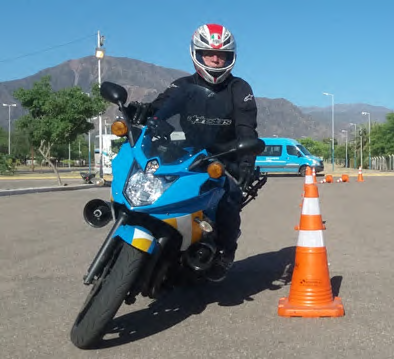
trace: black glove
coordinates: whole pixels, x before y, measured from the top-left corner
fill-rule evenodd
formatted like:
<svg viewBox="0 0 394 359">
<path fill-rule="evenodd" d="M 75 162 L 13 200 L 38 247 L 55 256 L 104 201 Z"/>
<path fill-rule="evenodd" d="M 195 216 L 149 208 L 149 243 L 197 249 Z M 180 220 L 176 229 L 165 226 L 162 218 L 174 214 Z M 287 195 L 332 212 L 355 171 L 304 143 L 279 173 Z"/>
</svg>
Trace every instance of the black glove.
<svg viewBox="0 0 394 359">
<path fill-rule="evenodd" d="M 126 112 L 129 118 L 132 122 L 133 124 L 144 125 L 145 125 L 147 118 L 150 116 L 151 112 L 151 108 L 150 103 L 142 103 L 133 101 L 129 103 L 129 104 L 126 108 Z"/>
<path fill-rule="evenodd" d="M 161 120 L 156 117 L 149 117 L 146 122 L 146 124 L 153 136 L 164 137 L 168 139 L 169 139 L 171 134 L 174 130 L 175 128 L 166 121 Z"/>
<path fill-rule="evenodd" d="M 246 190 L 253 179 L 255 171 L 254 170 L 254 164 L 250 163 L 251 162 L 242 161 L 239 166 L 239 179 L 238 181 L 242 191 Z"/>
</svg>

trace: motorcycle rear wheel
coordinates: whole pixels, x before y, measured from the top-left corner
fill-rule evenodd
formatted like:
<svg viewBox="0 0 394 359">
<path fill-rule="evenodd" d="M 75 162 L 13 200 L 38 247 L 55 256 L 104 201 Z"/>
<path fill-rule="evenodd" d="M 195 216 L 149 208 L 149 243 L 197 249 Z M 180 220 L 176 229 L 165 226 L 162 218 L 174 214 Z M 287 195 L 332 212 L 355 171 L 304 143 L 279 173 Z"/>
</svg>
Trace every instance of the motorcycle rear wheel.
<svg viewBox="0 0 394 359">
<path fill-rule="evenodd" d="M 140 270 L 143 264 L 144 253 L 122 241 L 120 250 L 117 255 L 111 262 L 104 271 L 102 276 L 94 285 L 75 321 L 70 333 L 70 339 L 75 346 L 81 349 L 86 349 L 93 348 L 102 339 L 105 334 L 106 327 L 113 318 L 132 287 L 136 284 Z"/>
</svg>

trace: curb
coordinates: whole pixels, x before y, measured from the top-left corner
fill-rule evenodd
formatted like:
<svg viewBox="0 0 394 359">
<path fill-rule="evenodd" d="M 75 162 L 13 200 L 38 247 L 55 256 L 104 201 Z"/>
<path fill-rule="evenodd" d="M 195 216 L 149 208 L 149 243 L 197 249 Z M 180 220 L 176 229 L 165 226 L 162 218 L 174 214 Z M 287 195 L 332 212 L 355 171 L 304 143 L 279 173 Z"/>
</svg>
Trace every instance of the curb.
<svg viewBox="0 0 394 359">
<path fill-rule="evenodd" d="M 0 181 L 2 180 L 6 181 L 13 180 L 57 180 L 57 177 L 49 176 L 10 176 L 8 177 L 0 177 Z M 78 176 L 71 176 L 69 177 L 64 177 L 60 178 L 63 180 L 72 179 L 81 179 L 81 176 L 77 177 Z"/>
<path fill-rule="evenodd" d="M 394 173 L 363 173 L 363 177 L 387 177 L 394 176 Z M 319 177 L 324 177 L 327 175 L 332 175 L 333 177 L 337 177 L 343 175 L 341 174 L 345 174 L 349 176 L 350 177 L 356 177 L 359 175 L 355 173 L 348 173 L 344 172 L 342 173 L 329 173 L 322 175 L 320 174 L 316 176 Z"/>
<path fill-rule="evenodd" d="M 56 192 L 62 191 L 79 190 L 84 189 L 99 188 L 99 187 L 93 184 L 82 184 L 82 185 L 51 187 L 44 187 L 26 188 L 18 189 L 4 190 L 0 190 L 0 197 L 8 196 L 25 194 L 32 193 Z"/>
</svg>

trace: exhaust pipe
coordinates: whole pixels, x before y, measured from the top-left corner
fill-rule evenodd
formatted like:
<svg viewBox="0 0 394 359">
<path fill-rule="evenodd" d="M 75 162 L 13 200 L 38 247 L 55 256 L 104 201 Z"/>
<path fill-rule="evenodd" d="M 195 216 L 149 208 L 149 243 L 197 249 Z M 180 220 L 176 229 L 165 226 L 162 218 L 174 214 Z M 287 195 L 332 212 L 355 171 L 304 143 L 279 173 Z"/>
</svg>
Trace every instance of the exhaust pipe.
<svg viewBox="0 0 394 359">
<path fill-rule="evenodd" d="M 104 201 L 100 199 L 93 199 L 86 204 L 83 211 L 83 216 L 86 222 L 90 225 L 95 228 L 100 228 L 105 226 L 113 219 L 112 214 L 111 208 L 112 204 L 109 202 Z"/>
</svg>

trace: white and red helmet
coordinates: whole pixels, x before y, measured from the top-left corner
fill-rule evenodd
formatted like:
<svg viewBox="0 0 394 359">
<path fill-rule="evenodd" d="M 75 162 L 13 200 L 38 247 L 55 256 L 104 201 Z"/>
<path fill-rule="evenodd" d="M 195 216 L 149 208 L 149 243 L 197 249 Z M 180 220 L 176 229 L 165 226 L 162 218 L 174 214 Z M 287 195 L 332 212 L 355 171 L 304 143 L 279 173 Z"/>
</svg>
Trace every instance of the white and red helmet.
<svg viewBox="0 0 394 359">
<path fill-rule="evenodd" d="M 190 53 L 197 73 L 206 81 L 213 84 L 218 84 L 224 81 L 229 75 L 235 65 L 236 57 L 236 45 L 235 40 L 231 32 L 222 25 L 214 24 L 207 24 L 199 27 L 193 34 L 190 47 Z M 220 68 L 214 68 L 206 66 L 202 57 L 202 51 L 219 51 L 228 52 L 225 65 Z"/>
</svg>

